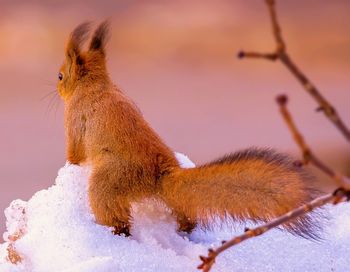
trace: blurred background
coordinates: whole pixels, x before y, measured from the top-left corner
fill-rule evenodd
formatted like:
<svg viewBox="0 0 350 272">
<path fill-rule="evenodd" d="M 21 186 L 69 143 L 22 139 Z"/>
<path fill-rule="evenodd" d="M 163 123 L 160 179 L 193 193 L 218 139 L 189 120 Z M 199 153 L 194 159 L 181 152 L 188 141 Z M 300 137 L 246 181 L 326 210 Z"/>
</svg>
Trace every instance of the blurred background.
<svg viewBox="0 0 350 272">
<path fill-rule="evenodd" d="M 236 53 L 241 49 L 261 51 L 271 51 L 275 46 L 267 10 L 263 0 L 185 0 L 169 1 L 155 0 L 141 1 L 103 0 L 71 1 L 65 0 L 39 1 L 0 0 L 0 224 L 0 234 L 5 230 L 5 218 L 2 212 L 12 200 L 19 198 L 27 200 L 37 191 L 49 187 L 54 183 L 57 172 L 65 163 L 65 149 L 63 123 L 63 105 L 59 98 L 52 95 L 56 85 L 58 70 L 63 60 L 65 41 L 72 29 L 84 20 L 92 20 L 97 23 L 106 18 L 111 18 L 112 35 L 108 48 L 108 67 L 114 82 L 138 104 L 147 120 L 174 150 L 185 153 L 198 165 L 226 153 L 251 146 L 271 147 L 300 156 L 299 152 L 278 111 L 275 101 L 276 94 L 285 93 L 290 96 L 290 109 L 298 126 L 317 155 L 333 166 L 337 170 L 349 174 L 349 145 L 343 137 L 323 115 L 315 112 L 316 104 L 286 69 L 281 64 L 259 60 L 237 60 Z M 346 123 L 350 127 L 350 18 L 350 1 L 342 0 L 324 1 L 306 0 L 292 1 L 278 1 L 277 10 L 291 56 L 322 92 L 336 107 Z M 320 174 L 321 187 L 325 190 L 331 190 L 334 185 Z"/>
</svg>

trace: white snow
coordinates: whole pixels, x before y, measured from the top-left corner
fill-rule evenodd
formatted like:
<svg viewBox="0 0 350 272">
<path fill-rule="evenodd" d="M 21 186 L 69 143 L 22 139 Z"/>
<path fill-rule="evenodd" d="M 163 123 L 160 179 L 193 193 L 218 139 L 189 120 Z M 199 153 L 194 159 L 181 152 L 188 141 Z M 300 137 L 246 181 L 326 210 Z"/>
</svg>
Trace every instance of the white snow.
<svg viewBox="0 0 350 272">
<path fill-rule="evenodd" d="M 178 233 L 176 223 L 170 212 L 163 204 L 150 200 L 133 204 L 133 224 L 131 237 L 114 236 L 109 228 L 96 224 L 90 210 L 87 195 L 87 184 L 90 168 L 67 164 L 59 172 L 55 184 L 46 190 L 39 191 L 27 202 L 16 200 L 6 209 L 7 229 L 3 236 L 6 242 L 0 246 L 0 272 L 27 271 L 73 272 L 164 271 L 199 271 L 195 268 L 200 262 L 198 256 L 206 253 L 209 247 L 218 246 L 221 242 L 241 233 L 245 226 L 237 224 L 205 232 L 199 229 L 190 235 Z M 325 228 L 324 240 L 320 242 L 309 241 L 278 230 L 274 230 L 230 249 L 218 257 L 212 271 L 350 271 L 350 204 L 341 204 L 336 206 L 330 206 L 325 209 L 332 216 Z M 6 259 L 7 248 L 11 242 L 23 260 L 15 266 Z M 193 163 L 184 155 L 176 154 L 183 167 L 194 167 Z M 16 240 L 12 237 L 21 237 Z"/>
</svg>

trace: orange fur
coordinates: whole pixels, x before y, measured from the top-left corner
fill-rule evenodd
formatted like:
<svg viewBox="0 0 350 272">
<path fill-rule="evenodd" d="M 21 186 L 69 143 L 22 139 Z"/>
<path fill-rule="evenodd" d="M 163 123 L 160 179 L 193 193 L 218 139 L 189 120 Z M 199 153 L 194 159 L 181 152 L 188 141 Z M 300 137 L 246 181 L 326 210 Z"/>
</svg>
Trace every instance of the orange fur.
<svg viewBox="0 0 350 272">
<path fill-rule="evenodd" d="M 288 158 L 270 151 L 253 149 L 233 155 L 207 165 L 193 169 L 181 169 L 172 152 L 148 124 L 131 101 L 111 82 L 106 68 L 105 55 L 105 47 L 108 30 L 108 25 L 105 21 L 95 31 L 87 51 L 82 52 L 81 47 L 89 32 L 89 23 L 80 24 L 73 32 L 66 47 L 66 59 L 60 70 L 61 74 L 57 89 L 65 104 L 65 123 L 67 146 L 67 158 L 71 163 L 78 164 L 88 162 L 92 164 L 93 171 L 89 181 L 89 193 L 90 205 L 98 223 L 116 228 L 116 233 L 129 233 L 130 223 L 130 203 L 148 197 L 156 197 L 162 199 L 173 211 L 178 220 L 181 230 L 190 231 L 199 222 L 208 225 L 211 218 L 229 216 L 235 219 L 267 220 L 284 213 L 310 200 L 312 193 L 306 185 L 310 180 L 302 169 L 293 166 Z M 307 216 L 286 226 L 292 231 L 305 235 L 312 236 L 310 225 L 310 217 Z"/>
<path fill-rule="evenodd" d="M 317 192 L 311 188 L 312 179 L 307 173 L 295 165 L 287 156 L 268 150 L 252 148 L 229 155 L 211 163 L 191 169 L 178 169 L 170 174 L 162 183 L 163 198 L 165 202 L 177 212 L 185 215 L 190 220 L 199 220 L 202 225 L 209 226 L 214 217 L 224 219 L 228 216 L 235 220 L 268 221 L 310 201 L 316 196 Z M 295 234 L 308 237 L 317 238 L 317 234 L 310 230 L 317 227 L 310 216 L 308 215 L 284 225 L 288 230 Z"/>
</svg>

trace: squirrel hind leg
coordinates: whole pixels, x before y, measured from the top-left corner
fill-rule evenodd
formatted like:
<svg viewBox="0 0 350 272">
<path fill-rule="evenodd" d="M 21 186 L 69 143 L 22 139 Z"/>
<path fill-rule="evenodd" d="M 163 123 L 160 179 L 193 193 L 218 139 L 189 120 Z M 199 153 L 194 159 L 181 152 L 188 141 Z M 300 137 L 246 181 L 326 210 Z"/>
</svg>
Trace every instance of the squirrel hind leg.
<svg viewBox="0 0 350 272">
<path fill-rule="evenodd" d="M 131 204 L 130 206 L 131 199 L 125 196 L 125 191 L 122 195 L 118 181 L 119 179 L 115 176 L 101 169 L 95 169 L 92 174 L 89 181 L 89 198 L 90 206 L 95 217 L 97 223 L 105 226 L 114 227 L 113 234 L 119 235 L 124 234 L 126 236 L 130 236 L 130 223 L 131 219 L 130 210 Z"/>
<path fill-rule="evenodd" d="M 131 227 L 129 222 L 118 222 L 114 227 L 113 231 L 111 232 L 115 235 L 119 235 L 119 236 L 124 234 L 127 237 L 131 235 L 130 231 L 130 227 Z"/>
</svg>

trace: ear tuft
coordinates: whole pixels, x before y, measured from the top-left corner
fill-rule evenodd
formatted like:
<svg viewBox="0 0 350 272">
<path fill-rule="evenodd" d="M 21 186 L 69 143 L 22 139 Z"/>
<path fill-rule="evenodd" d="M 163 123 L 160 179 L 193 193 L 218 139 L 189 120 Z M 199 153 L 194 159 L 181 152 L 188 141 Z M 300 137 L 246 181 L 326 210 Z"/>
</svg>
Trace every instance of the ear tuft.
<svg viewBox="0 0 350 272">
<path fill-rule="evenodd" d="M 89 22 L 84 22 L 77 26 L 72 32 L 70 41 L 78 48 L 76 49 L 80 49 L 80 48 L 86 40 L 88 36 L 91 27 L 91 23 Z"/>
<path fill-rule="evenodd" d="M 102 22 L 95 31 L 92 38 L 89 49 L 89 51 L 100 51 L 103 55 L 105 52 L 105 47 L 109 37 L 109 28 L 110 24 L 108 20 Z"/>
<path fill-rule="evenodd" d="M 90 22 L 84 22 L 76 27 L 71 34 L 66 49 L 66 55 L 67 59 L 70 64 L 74 62 L 79 62 L 81 47 L 86 40 L 88 36 L 90 30 L 91 24 Z"/>
</svg>

